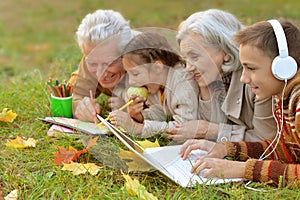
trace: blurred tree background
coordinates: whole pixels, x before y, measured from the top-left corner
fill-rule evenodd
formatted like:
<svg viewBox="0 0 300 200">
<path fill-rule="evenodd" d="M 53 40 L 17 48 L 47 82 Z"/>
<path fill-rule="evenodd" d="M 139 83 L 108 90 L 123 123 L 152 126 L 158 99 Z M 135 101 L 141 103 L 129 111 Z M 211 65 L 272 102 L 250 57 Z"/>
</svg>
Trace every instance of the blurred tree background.
<svg viewBox="0 0 300 200">
<path fill-rule="evenodd" d="M 67 67 L 68 71 L 72 71 L 77 65 L 81 58 L 81 54 L 74 38 L 75 32 L 82 18 L 89 12 L 93 12 L 97 9 L 112 9 L 121 12 L 125 18 L 129 20 L 132 28 L 149 27 L 162 27 L 176 30 L 180 22 L 185 19 L 191 14 L 195 12 L 211 8 L 216 8 L 223 9 L 232 13 L 238 17 L 245 24 L 250 24 L 259 20 L 264 20 L 281 17 L 292 19 L 298 24 L 300 19 L 300 2 L 296 0 L 218 0 L 154 0 L 150 1 L 128 0 L 54 0 L 11 0 L 11 1 L 0 1 L 0 73 L 6 77 L 14 75 L 21 72 L 36 68 L 40 69 L 47 74 L 53 65 L 68 65 L 60 67 Z"/>
</svg>

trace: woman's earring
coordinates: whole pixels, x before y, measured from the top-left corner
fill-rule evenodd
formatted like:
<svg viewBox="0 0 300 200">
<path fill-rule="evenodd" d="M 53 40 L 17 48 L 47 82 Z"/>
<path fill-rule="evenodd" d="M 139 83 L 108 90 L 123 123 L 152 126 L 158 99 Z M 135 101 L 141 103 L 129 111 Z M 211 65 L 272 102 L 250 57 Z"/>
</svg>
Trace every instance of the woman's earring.
<svg viewBox="0 0 300 200">
<path fill-rule="evenodd" d="M 227 54 L 224 56 L 224 60 L 223 65 L 230 65 L 231 63 L 231 55 Z"/>
<path fill-rule="evenodd" d="M 229 62 L 231 57 L 229 56 L 231 55 L 227 54 L 224 56 L 224 63 Z"/>
</svg>

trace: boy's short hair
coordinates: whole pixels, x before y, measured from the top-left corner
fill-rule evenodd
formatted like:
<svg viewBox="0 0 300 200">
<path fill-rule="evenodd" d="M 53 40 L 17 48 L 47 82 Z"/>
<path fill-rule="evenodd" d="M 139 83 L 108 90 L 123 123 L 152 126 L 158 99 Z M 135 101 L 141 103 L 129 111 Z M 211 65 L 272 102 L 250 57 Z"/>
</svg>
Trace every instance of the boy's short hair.
<svg viewBox="0 0 300 200">
<path fill-rule="evenodd" d="M 272 59 L 274 59 L 279 53 L 277 41 L 272 25 L 266 21 L 261 21 L 249 26 L 235 34 L 232 39 L 239 45 L 250 45 L 254 46 L 263 51 L 266 55 Z M 288 46 L 289 56 L 293 57 L 296 61 L 299 67 L 300 61 L 300 33 L 298 28 L 289 21 L 283 19 L 279 19 L 279 21 L 282 26 L 284 30 Z"/>
</svg>

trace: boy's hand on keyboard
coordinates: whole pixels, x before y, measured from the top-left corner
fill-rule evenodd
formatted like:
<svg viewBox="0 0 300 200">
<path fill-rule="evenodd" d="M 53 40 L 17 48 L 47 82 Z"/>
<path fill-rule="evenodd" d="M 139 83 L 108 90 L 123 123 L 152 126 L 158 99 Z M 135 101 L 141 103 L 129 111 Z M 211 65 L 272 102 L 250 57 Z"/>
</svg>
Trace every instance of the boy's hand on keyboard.
<svg viewBox="0 0 300 200">
<path fill-rule="evenodd" d="M 191 140 L 187 140 L 182 146 L 179 152 L 179 155 L 185 160 L 191 152 L 192 151 L 198 149 L 203 150 L 208 152 L 208 154 L 202 157 L 220 158 L 224 158 L 227 154 L 226 146 L 220 143 L 217 143 L 206 140 L 202 140 L 190 139 Z"/>
<path fill-rule="evenodd" d="M 245 162 L 232 161 L 223 159 L 213 158 L 205 158 L 201 157 L 203 158 L 198 159 L 193 166 L 191 173 L 195 173 L 199 175 L 202 170 L 206 169 L 206 171 L 201 175 L 205 178 L 209 177 L 226 178 L 244 178 L 245 164 Z"/>
</svg>

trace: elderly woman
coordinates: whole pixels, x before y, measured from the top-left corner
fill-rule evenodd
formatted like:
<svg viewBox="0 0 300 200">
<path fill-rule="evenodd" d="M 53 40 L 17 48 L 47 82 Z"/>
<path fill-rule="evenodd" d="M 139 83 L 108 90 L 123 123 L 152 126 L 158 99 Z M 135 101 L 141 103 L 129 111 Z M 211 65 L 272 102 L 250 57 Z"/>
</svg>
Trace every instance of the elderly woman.
<svg viewBox="0 0 300 200">
<path fill-rule="evenodd" d="M 239 48 L 231 42 L 231 37 L 237 32 L 243 28 L 243 25 L 230 13 L 215 9 L 211 9 L 206 11 L 194 13 L 180 24 L 177 38 L 180 46 L 180 50 L 187 63 L 186 70 L 194 75 L 194 78 L 198 83 L 200 91 L 198 120 L 189 121 L 178 126 L 167 130 L 167 136 L 175 141 L 179 143 L 191 138 L 202 138 L 217 141 L 259 141 L 265 139 L 274 138 L 276 131 L 276 123 L 272 116 L 272 100 L 269 98 L 262 100 L 256 100 L 255 94 L 251 93 L 252 87 L 241 83 L 240 79 L 242 72 L 242 67 L 239 61 Z"/>
</svg>

